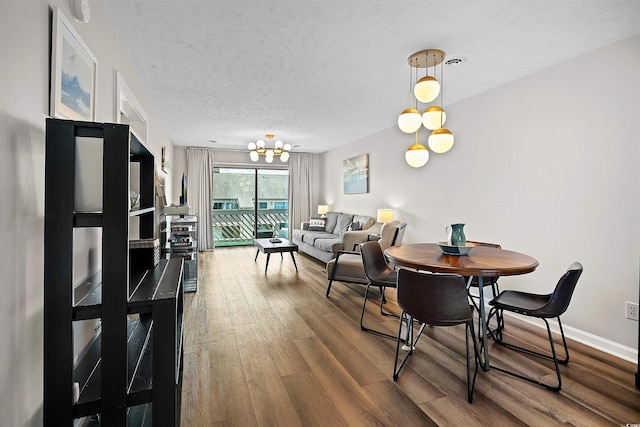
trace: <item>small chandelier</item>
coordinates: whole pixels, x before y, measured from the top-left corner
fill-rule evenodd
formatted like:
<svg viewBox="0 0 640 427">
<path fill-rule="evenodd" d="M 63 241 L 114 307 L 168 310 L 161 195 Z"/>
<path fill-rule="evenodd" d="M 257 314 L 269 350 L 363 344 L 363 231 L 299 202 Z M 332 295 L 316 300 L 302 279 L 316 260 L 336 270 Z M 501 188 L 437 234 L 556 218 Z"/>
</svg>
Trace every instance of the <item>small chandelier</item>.
<svg viewBox="0 0 640 427">
<path fill-rule="evenodd" d="M 272 163 L 275 156 L 279 156 L 282 162 L 287 162 L 289 158 L 289 152 L 291 149 L 291 144 L 283 144 L 283 141 L 278 140 L 273 143 L 274 148 L 267 148 L 264 140 L 258 140 L 256 143 L 252 142 L 248 144 L 248 148 L 250 151 L 250 159 L 255 162 L 257 162 L 260 156 L 265 156 L 265 161 L 268 163 Z M 266 134 L 265 137 L 273 142 L 274 138 L 274 134 Z"/>
<path fill-rule="evenodd" d="M 443 153 L 450 150 L 454 142 L 453 134 L 443 126 L 446 120 L 446 115 L 442 107 L 443 89 L 443 75 L 442 71 L 445 55 L 445 51 L 434 49 L 429 49 L 414 53 L 406 60 L 410 66 L 410 106 L 402 112 L 398 118 L 398 125 L 401 130 L 406 133 L 417 133 L 422 126 L 432 131 L 428 139 L 428 146 L 434 153 Z M 428 159 L 428 153 L 423 145 L 417 143 L 416 137 L 416 143 L 409 147 L 405 156 L 407 163 L 414 167 L 422 167 Z M 418 101 L 422 103 L 434 103 L 421 114 L 417 105 Z M 418 79 L 418 71 L 421 67 L 426 70 L 424 77 Z M 440 64 L 440 81 L 436 77 L 436 68 Z M 413 73 L 414 68 L 417 82 L 413 85 L 414 78 Z M 429 67 L 433 68 L 433 75 L 429 75 Z M 440 105 L 436 105 L 439 97 Z M 416 155 L 420 160 L 416 161 Z M 411 163 L 408 159 L 414 159 Z"/>
</svg>

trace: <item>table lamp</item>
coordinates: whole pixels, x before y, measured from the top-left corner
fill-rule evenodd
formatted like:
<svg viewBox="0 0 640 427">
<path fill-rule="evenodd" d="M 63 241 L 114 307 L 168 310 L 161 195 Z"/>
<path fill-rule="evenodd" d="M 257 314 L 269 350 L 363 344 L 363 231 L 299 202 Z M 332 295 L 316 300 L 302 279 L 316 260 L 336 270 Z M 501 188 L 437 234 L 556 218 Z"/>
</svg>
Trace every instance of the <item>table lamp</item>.
<svg viewBox="0 0 640 427">
<path fill-rule="evenodd" d="M 318 205 L 318 209 L 317 213 L 323 217 L 325 217 L 329 209 L 329 206 L 327 205 Z"/>
<path fill-rule="evenodd" d="M 390 222 L 394 220 L 394 211 L 391 209 L 378 209 L 377 212 L 377 221 L 379 222 L 386 223 Z"/>
</svg>

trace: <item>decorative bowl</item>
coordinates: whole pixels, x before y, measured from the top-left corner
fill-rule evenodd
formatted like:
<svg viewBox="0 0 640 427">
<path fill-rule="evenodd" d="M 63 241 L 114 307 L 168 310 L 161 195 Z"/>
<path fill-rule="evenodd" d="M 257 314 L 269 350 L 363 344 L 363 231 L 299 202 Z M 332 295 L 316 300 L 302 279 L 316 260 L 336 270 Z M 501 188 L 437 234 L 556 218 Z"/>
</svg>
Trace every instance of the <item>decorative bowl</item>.
<svg viewBox="0 0 640 427">
<path fill-rule="evenodd" d="M 463 246 L 452 245 L 447 242 L 437 242 L 438 245 L 443 253 L 449 255 L 457 255 L 455 256 L 467 255 L 474 246 L 475 245 L 467 244 Z"/>
</svg>

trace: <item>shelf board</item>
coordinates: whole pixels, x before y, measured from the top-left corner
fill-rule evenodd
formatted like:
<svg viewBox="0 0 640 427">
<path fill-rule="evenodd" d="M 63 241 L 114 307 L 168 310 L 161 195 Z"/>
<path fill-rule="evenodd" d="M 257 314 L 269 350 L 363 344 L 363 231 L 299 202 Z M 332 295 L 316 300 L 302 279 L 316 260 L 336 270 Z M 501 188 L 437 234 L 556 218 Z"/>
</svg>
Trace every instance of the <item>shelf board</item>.
<svg viewBox="0 0 640 427">
<path fill-rule="evenodd" d="M 149 404 L 145 404 L 133 406 L 129 407 L 127 415 L 127 425 L 132 426 L 151 427 L 153 422 L 152 419 L 152 405 L 150 402 Z"/>
<path fill-rule="evenodd" d="M 72 311 L 72 317 L 73 321 L 92 319 L 101 317 L 102 287 L 101 285 L 102 277 L 101 271 L 99 271 L 77 286 L 74 290 L 74 303 Z"/>
<path fill-rule="evenodd" d="M 101 365 L 101 334 L 99 334 L 92 342 L 83 356 L 78 362 L 73 372 L 73 381 L 80 383 L 80 393 L 78 401 L 73 406 L 73 410 L 74 418 L 83 417 L 100 412 Z"/>
<path fill-rule="evenodd" d="M 152 351 L 153 329 L 153 321 L 149 318 L 143 318 L 134 321 L 133 329 L 127 341 L 128 353 L 128 405 L 137 405 L 143 403 L 151 402 L 152 377 Z"/>
<path fill-rule="evenodd" d="M 150 213 L 155 211 L 155 207 L 146 207 L 148 208 L 144 208 L 134 209 L 130 210 L 129 215 L 131 217 L 139 216 L 145 214 Z"/>
<path fill-rule="evenodd" d="M 103 227 L 103 212 L 74 212 L 73 219 L 74 227 Z"/>
</svg>

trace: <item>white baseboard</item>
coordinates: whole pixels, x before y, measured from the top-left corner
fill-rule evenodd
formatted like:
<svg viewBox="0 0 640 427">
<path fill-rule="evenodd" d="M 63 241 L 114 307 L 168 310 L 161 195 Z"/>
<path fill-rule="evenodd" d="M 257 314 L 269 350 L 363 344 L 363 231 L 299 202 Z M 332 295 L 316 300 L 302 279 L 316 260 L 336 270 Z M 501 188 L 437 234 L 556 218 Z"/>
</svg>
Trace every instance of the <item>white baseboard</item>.
<svg viewBox="0 0 640 427">
<path fill-rule="evenodd" d="M 563 324 L 563 328 L 566 337 L 596 349 L 628 361 L 634 363 L 638 363 L 638 350 L 630 347 L 625 346 L 620 344 L 581 330 Z M 532 320 L 523 316 L 518 316 L 508 312 L 504 312 L 506 316 L 516 318 L 530 324 L 545 330 L 544 322 Z M 560 333 L 557 321 L 549 319 L 550 326 L 554 333 Z"/>
</svg>

